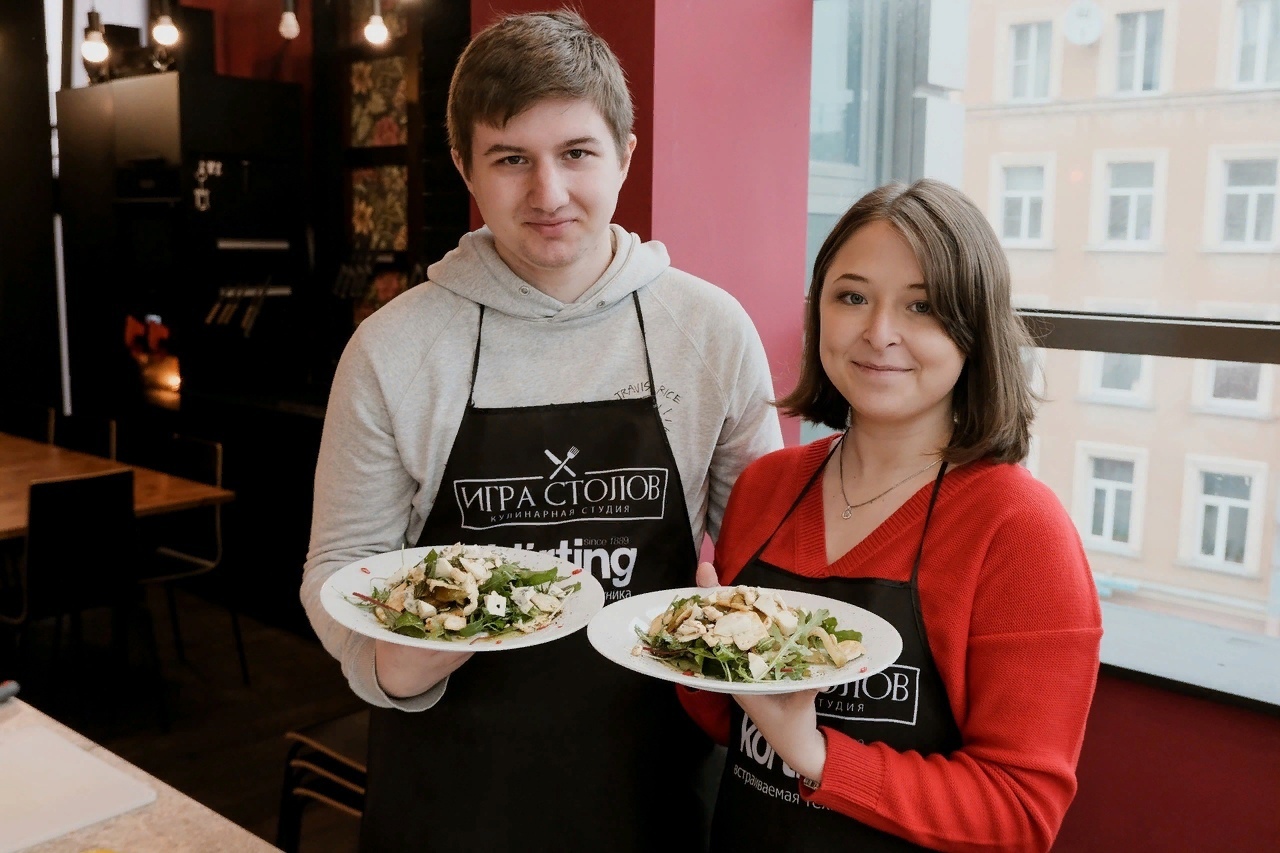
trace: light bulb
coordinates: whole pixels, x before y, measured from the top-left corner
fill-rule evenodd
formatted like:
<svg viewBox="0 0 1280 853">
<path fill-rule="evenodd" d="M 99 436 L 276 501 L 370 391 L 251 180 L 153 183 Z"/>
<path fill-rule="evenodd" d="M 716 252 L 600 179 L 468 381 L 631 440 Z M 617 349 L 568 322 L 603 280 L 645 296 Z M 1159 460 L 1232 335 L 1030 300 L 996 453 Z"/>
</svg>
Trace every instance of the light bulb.
<svg viewBox="0 0 1280 853">
<path fill-rule="evenodd" d="M 179 41 L 179 31 L 169 15 L 159 15 L 152 30 L 152 36 L 156 43 L 166 47 L 171 47 Z"/>
<path fill-rule="evenodd" d="M 105 62 L 109 55 L 109 48 L 104 39 L 103 33 L 96 30 L 88 30 L 85 34 L 81 50 L 83 59 L 87 62 L 94 64 Z"/>
<path fill-rule="evenodd" d="M 300 34 L 300 26 L 295 13 L 291 11 L 285 11 L 282 15 L 278 30 L 281 36 L 288 40 L 296 39 Z"/>
<path fill-rule="evenodd" d="M 374 45 L 381 45 L 386 43 L 389 37 L 389 32 L 381 16 L 376 14 L 370 17 L 369 21 L 364 29 L 364 35 L 368 42 Z"/>
</svg>

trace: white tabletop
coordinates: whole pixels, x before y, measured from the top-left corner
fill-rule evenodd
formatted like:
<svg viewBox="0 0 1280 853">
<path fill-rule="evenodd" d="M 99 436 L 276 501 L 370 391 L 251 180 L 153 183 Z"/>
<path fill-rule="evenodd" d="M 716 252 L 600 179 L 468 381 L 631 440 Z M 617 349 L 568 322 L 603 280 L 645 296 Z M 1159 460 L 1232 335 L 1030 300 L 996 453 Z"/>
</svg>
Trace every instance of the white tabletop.
<svg viewBox="0 0 1280 853">
<path fill-rule="evenodd" d="M 156 791 L 156 800 L 148 805 L 29 848 L 23 853 L 72 853 L 100 849 L 130 853 L 203 853 L 210 850 L 222 853 L 268 853 L 276 848 L 239 826 L 18 699 L 11 699 L 0 704 L 0 733 L 35 726 L 46 728 L 112 766 L 139 780 Z"/>
</svg>

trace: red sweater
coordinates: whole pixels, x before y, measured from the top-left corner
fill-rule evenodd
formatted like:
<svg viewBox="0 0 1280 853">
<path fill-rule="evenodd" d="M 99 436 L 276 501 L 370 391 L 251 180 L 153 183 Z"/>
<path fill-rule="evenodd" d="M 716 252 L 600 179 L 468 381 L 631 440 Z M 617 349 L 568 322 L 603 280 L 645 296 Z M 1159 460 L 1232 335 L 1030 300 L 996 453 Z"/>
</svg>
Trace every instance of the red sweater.
<svg viewBox="0 0 1280 853">
<path fill-rule="evenodd" d="M 949 851 L 1037 851 L 1049 849 L 1076 790 L 1075 771 L 1098 670 L 1101 617 L 1097 595 L 1078 534 L 1054 493 L 1019 466 L 979 461 L 946 473 L 928 531 L 917 584 L 928 640 L 962 737 L 962 749 L 948 756 L 898 752 L 880 743 L 865 744 L 825 727 L 828 751 L 820 789 L 805 798 L 925 847 Z M 814 487 L 770 542 L 762 558 L 774 566 L 805 577 L 880 577 L 908 581 L 933 483 L 928 484 L 834 565 L 827 565 L 821 488 Z M 731 584 L 827 455 L 832 438 L 766 455 L 742 473 L 731 494 L 715 552 L 720 581 Z M 722 744 L 729 740 L 727 696 L 680 688 L 681 700 L 692 717 Z"/>
</svg>

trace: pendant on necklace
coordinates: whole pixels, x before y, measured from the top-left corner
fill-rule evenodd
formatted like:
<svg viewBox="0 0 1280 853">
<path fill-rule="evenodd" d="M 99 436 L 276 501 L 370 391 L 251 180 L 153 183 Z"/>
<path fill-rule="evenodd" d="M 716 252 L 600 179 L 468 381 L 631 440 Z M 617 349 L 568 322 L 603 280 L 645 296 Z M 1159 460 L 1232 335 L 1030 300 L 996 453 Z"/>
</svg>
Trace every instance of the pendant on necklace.
<svg viewBox="0 0 1280 853">
<path fill-rule="evenodd" d="M 852 506 L 847 506 L 845 510 L 841 514 L 842 518 L 846 520 L 850 518 L 852 514 L 853 508 Z"/>
</svg>

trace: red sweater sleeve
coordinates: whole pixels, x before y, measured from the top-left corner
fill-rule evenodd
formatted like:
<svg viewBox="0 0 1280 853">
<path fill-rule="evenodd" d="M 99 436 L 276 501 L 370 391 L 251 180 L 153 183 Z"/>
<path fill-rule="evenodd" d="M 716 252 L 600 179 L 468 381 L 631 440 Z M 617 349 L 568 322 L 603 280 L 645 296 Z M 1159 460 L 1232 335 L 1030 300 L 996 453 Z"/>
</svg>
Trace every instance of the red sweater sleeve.
<svg viewBox="0 0 1280 853">
<path fill-rule="evenodd" d="M 1097 596 L 1079 538 L 1057 499 L 1043 486 L 1020 474 L 988 477 L 999 493 L 976 481 L 964 492 L 973 513 L 948 513 L 930 525 L 929 542 L 944 536 L 949 545 L 921 569 L 920 592 L 928 635 L 962 736 L 962 748 L 948 756 L 901 753 L 880 744 L 863 744 L 836 731 L 827 731 L 828 754 L 821 784 L 812 801 L 922 845 L 944 851 L 1045 851 L 1051 846 L 1076 789 L 1075 771 L 1097 675 L 1101 620 Z"/>
</svg>

